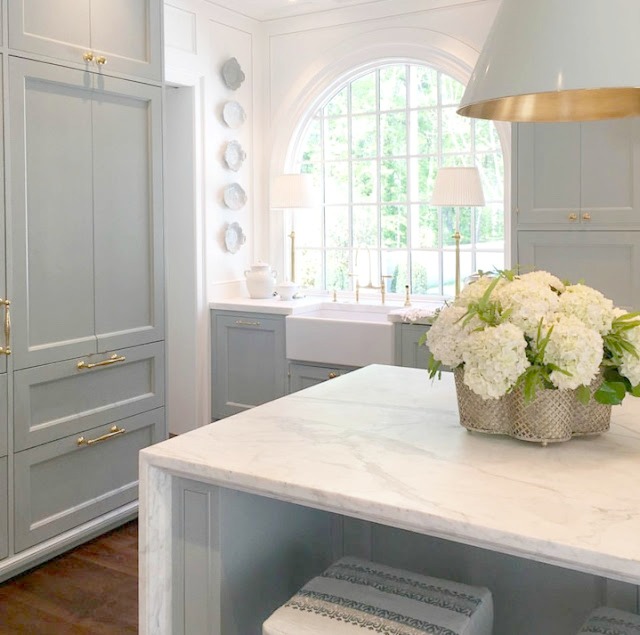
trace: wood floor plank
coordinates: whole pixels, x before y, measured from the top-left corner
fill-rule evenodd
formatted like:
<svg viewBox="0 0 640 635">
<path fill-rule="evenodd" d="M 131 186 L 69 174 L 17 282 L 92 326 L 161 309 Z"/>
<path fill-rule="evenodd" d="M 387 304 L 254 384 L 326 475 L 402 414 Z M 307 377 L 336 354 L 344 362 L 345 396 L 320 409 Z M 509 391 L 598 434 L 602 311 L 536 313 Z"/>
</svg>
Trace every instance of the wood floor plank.
<svg viewBox="0 0 640 635">
<path fill-rule="evenodd" d="M 138 611 L 137 588 L 137 523 L 133 522 L 96 539 L 29 572 L 0 585 L 0 635 L 11 633 L 22 633 L 50 635 L 124 635 L 137 632 Z"/>
</svg>

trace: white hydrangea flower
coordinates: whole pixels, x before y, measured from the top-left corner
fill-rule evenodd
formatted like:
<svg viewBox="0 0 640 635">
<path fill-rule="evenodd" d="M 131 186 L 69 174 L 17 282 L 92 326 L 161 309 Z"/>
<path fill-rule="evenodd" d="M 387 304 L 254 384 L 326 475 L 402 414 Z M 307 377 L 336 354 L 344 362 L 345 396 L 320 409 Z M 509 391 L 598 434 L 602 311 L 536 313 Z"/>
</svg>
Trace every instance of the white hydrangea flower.
<svg viewBox="0 0 640 635">
<path fill-rule="evenodd" d="M 560 297 L 559 310 L 562 314 L 574 316 L 582 321 L 585 325 L 603 335 L 610 331 L 615 314 L 613 302 L 597 290 L 582 284 L 568 285 Z"/>
<path fill-rule="evenodd" d="M 452 305 L 442 309 L 427 333 L 426 344 L 435 359 L 447 366 L 455 367 L 462 363 L 462 346 L 471 330 L 478 327 L 479 323 L 477 319 L 471 320 L 467 326 L 463 326 L 463 317 L 467 312 L 466 308 Z"/>
<path fill-rule="evenodd" d="M 520 279 L 516 279 L 496 290 L 496 297 L 503 309 L 512 311 L 508 321 L 521 329 L 530 337 L 535 338 L 540 320 L 551 320 L 559 305 L 559 296 L 551 290 L 549 286 Z"/>
<path fill-rule="evenodd" d="M 574 389 L 581 385 L 589 385 L 597 373 L 603 358 L 603 340 L 600 334 L 575 316 L 558 314 L 553 323 L 554 327 L 544 354 L 544 362 L 555 365 L 571 374 L 569 376 L 555 370 L 549 375 L 552 382 L 558 389 Z"/>
<path fill-rule="evenodd" d="M 495 277 L 489 276 L 482 276 L 477 280 L 465 286 L 460 292 L 459 297 L 455 299 L 454 304 L 456 306 L 468 307 L 471 303 L 479 301 L 486 291 L 489 286 L 494 282 Z M 498 288 L 506 283 L 505 279 L 500 279 L 496 286 L 492 295 L 495 294 L 497 288 Z"/>
<path fill-rule="evenodd" d="M 621 357 L 620 373 L 629 380 L 634 387 L 640 384 L 640 359 L 630 353 L 624 352 Z M 625 332 L 626 338 L 630 343 L 634 345 L 640 355 L 640 327 L 636 327 Z"/>
<path fill-rule="evenodd" d="M 515 383 L 518 378 L 530 364 L 525 354 L 526 342 L 523 331 L 512 324 L 504 323 L 494 327 L 488 327 L 483 330 L 470 333 L 463 347 L 464 375 L 464 382 L 471 390 L 485 399 L 497 398 L 503 396 Z"/>
<path fill-rule="evenodd" d="M 520 279 L 527 282 L 549 287 L 560 292 L 564 291 L 565 287 L 564 283 L 558 278 L 552 274 L 546 271 L 533 271 L 519 276 Z"/>
</svg>

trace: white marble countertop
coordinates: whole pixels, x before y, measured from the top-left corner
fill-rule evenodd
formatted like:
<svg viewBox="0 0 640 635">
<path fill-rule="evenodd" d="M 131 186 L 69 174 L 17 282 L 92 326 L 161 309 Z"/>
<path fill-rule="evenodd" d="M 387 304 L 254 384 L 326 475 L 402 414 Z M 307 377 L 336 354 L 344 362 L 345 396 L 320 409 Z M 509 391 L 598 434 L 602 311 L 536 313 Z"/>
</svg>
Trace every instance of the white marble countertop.
<svg viewBox="0 0 640 635">
<path fill-rule="evenodd" d="M 469 433 L 459 425 L 452 377 L 445 373 L 441 382 L 429 382 L 425 371 L 387 366 L 369 366 L 334 380 L 291 395 L 143 450 L 140 465 L 157 467 L 169 473 L 280 499 L 628 582 L 640 584 L 640 400 L 629 399 L 614 411 L 612 429 L 606 434 L 543 447 L 508 438 Z"/>
<path fill-rule="evenodd" d="M 390 301 L 383 305 L 365 300 L 358 304 L 353 301 L 341 298 L 334 304 L 328 296 L 306 296 L 295 300 L 285 301 L 276 296 L 266 299 L 254 299 L 246 297 L 239 297 L 214 301 L 209 304 L 209 309 L 220 310 L 269 313 L 277 315 L 294 315 L 307 313 L 323 307 L 342 309 L 352 309 L 365 310 L 369 307 L 375 310 L 380 310 L 383 306 L 389 309 L 388 320 L 394 322 L 405 322 L 414 321 L 419 324 L 426 324 L 425 316 L 432 315 L 444 302 L 431 302 L 417 303 L 410 307 L 404 307 L 400 301 Z"/>
</svg>

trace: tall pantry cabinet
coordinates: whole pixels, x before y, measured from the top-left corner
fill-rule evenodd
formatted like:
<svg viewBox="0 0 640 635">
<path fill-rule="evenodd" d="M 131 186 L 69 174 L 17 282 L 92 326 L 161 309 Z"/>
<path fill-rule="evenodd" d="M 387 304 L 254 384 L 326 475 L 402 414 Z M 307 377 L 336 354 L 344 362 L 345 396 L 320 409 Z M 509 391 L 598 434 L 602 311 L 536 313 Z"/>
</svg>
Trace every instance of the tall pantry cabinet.
<svg viewBox="0 0 640 635">
<path fill-rule="evenodd" d="M 7 277 L 12 323 L 8 373 L 0 374 L 0 390 L 10 391 L 0 407 L 8 411 L 6 458 L 0 458 L 0 485 L 4 459 L 7 483 L 6 526 L 0 525 L 0 551 L 6 539 L 4 560 L 0 560 L 0 580 L 80 540 L 134 516 L 136 509 L 139 450 L 165 437 L 164 396 L 164 331 L 162 197 L 162 129 L 161 0 L 12 0 L 7 4 L 8 42 L 5 51 L 7 194 Z M 0 523 L 3 501 L 0 487 Z"/>
</svg>

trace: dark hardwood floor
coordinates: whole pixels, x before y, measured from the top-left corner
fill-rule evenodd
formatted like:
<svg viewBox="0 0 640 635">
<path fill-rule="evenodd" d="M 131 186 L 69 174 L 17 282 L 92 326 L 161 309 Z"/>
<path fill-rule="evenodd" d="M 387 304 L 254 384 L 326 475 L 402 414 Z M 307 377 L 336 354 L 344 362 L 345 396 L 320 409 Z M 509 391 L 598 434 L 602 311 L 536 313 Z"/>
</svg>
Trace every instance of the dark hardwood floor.
<svg viewBox="0 0 640 635">
<path fill-rule="evenodd" d="M 138 587 L 137 555 L 138 535 L 137 521 L 133 521 L 45 564 L 0 585 L 0 634 L 57 635 L 124 635 L 128 633 L 137 633 Z"/>
</svg>

